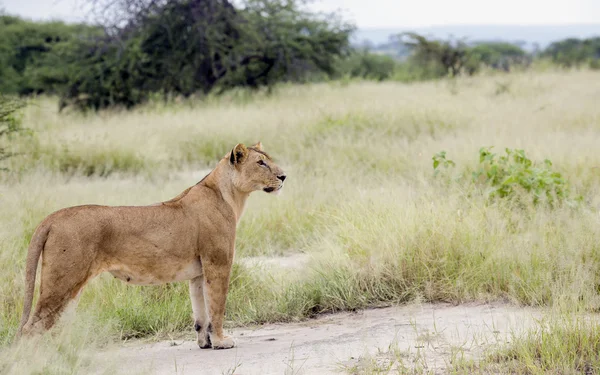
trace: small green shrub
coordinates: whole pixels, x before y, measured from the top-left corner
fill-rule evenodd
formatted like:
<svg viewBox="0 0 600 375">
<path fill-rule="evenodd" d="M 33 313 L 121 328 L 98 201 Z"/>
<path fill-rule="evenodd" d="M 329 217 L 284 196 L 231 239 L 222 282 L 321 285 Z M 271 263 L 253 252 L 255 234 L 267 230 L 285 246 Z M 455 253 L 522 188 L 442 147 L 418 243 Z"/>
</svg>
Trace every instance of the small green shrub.
<svg viewBox="0 0 600 375">
<path fill-rule="evenodd" d="M 491 151 L 492 147 L 479 149 L 479 158 L 480 166 L 472 175 L 474 181 L 489 184 L 488 197 L 498 197 L 503 198 L 514 197 L 519 189 L 523 190 L 532 195 L 534 204 L 544 201 L 553 204 L 560 202 L 574 203 L 582 198 L 578 197 L 572 199 L 568 183 L 560 173 L 552 170 L 552 162 L 546 158 L 542 164 L 532 162 L 526 155 L 524 150 L 505 148 L 505 155 L 499 156 Z"/>
<path fill-rule="evenodd" d="M 441 166 L 446 169 L 449 167 L 453 167 L 455 166 L 455 162 L 446 158 L 446 151 L 441 151 L 433 156 L 432 158 L 433 162 L 434 174 L 437 175 L 440 171 L 438 168 Z"/>
<path fill-rule="evenodd" d="M 543 202 L 553 205 L 564 203 L 574 206 L 582 200 L 582 196 L 572 196 L 568 183 L 560 173 L 552 170 L 552 162 L 546 158 L 543 163 L 535 163 L 527 157 L 524 150 L 505 148 L 505 155 L 499 155 L 491 151 L 493 147 L 482 147 L 479 151 L 479 166 L 471 173 L 473 183 L 487 185 L 486 194 L 489 199 L 500 198 L 512 199 L 523 196 L 523 191 L 526 196 L 531 196 L 534 205 Z M 441 167 L 446 168 L 455 166 L 454 161 L 446 159 L 446 152 L 442 151 L 432 157 L 434 174 L 438 175 Z"/>
</svg>

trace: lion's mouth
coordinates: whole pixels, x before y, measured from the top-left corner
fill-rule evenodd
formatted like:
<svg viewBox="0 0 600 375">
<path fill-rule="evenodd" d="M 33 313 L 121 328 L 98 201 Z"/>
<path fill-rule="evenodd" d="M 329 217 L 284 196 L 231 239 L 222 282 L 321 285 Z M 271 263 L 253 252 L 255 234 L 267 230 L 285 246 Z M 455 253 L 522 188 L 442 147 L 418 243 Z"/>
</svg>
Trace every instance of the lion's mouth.
<svg viewBox="0 0 600 375">
<path fill-rule="evenodd" d="M 283 184 L 276 188 L 274 187 L 267 187 L 262 190 L 268 193 L 277 192 L 283 188 Z"/>
</svg>

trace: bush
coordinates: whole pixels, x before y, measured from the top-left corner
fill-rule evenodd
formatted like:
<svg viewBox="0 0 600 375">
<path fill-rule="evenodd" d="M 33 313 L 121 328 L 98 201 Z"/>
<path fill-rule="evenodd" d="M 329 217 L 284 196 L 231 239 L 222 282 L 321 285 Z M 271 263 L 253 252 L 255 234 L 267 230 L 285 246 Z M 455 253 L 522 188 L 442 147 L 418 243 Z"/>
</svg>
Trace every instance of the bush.
<svg viewBox="0 0 600 375">
<path fill-rule="evenodd" d="M 473 182 L 487 186 L 485 193 L 488 198 L 514 199 L 522 196 L 522 193 L 531 198 L 533 205 L 544 202 L 552 206 L 561 203 L 565 203 L 573 206 L 582 200 L 581 196 L 572 197 L 569 185 L 560 173 L 552 170 L 552 162 L 546 158 L 543 163 L 535 163 L 527 157 L 524 150 L 505 148 L 505 155 L 499 156 L 491 151 L 492 147 L 484 147 L 479 150 L 479 165 L 471 175 Z M 447 168 L 456 165 L 453 161 L 446 159 L 446 153 L 443 151 L 433 156 L 433 167 L 437 176 L 440 166 Z"/>
<path fill-rule="evenodd" d="M 552 162 L 546 158 L 543 163 L 533 163 L 525 154 L 524 150 L 513 150 L 506 147 L 505 151 L 506 155 L 498 156 L 490 151 L 492 147 L 480 148 L 479 155 L 480 166 L 472 175 L 474 180 L 488 184 L 490 188 L 487 193 L 490 197 L 509 198 L 515 196 L 519 188 L 532 195 L 534 204 L 544 201 L 553 204 L 560 202 L 574 203 L 578 198 L 572 201 L 567 181 L 559 173 L 552 170 Z"/>
<path fill-rule="evenodd" d="M 6 137 L 11 134 L 21 130 L 21 119 L 19 116 L 19 110 L 25 106 L 25 103 L 19 100 L 0 95 L 0 138 Z M 0 145 L 0 161 L 13 155 Z"/>
</svg>

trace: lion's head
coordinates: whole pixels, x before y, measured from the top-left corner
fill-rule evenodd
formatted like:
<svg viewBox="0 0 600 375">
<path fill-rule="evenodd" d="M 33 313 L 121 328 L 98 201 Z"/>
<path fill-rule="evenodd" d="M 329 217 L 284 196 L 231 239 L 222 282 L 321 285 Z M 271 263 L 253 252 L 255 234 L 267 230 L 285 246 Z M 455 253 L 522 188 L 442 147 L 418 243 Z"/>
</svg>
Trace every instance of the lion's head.
<svg viewBox="0 0 600 375">
<path fill-rule="evenodd" d="M 251 147 L 247 147 L 242 144 L 236 145 L 232 151 L 228 154 L 229 162 L 234 170 L 233 181 L 236 188 L 241 191 L 249 193 L 253 191 L 262 190 L 268 193 L 278 193 L 283 187 L 286 176 L 283 170 L 275 164 L 269 155 L 263 151 L 262 144 L 259 142 Z"/>
</svg>

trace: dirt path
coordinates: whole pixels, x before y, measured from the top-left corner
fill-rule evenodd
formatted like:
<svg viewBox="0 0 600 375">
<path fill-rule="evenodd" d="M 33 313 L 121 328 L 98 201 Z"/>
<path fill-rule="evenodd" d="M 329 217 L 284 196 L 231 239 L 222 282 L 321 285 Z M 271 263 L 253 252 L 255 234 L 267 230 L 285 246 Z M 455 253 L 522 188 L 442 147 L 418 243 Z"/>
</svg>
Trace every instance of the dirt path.
<svg viewBox="0 0 600 375">
<path fill-rule="evenodd" d="M 289 324 L 271 324 L 253 328 L 235 329 L 233 333 L 238 345 L 236 349 L 220 351 L 199 349 L 193 341 L 178 340 L 147 344 L 131 343 L 100 354 L 98 359 L 119 363 L 118 368 L 157 374 L 325 374 L 345 372 L 352 369 L 360 373 L 367 363 L 375 363 L 383 367 L 399 358 L 407 367 L 420 366 L 441 374 L 454 358 L 461 356 L 476 357 L 488 346 L 507 342 L 514 333 L 532 325 L 535 317 L 541 314 L 536 310 L 496 304 L 468 304 L 456 306 L 441 304 L 424 304 L 368 310 L 352 313 L 335 314 L 304 322 Z"/>
</svg>

